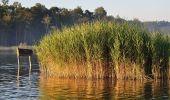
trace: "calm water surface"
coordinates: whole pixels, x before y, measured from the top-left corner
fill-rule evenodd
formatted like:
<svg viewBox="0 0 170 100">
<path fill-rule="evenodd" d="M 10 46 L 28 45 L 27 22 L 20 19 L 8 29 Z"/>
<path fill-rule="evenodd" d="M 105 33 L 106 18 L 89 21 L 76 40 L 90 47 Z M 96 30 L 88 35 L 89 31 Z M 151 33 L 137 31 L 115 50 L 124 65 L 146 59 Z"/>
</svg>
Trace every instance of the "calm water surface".
<svg viewBox="0 0 170 100">
<path fill-rule="evenodd" d="M 33 64 L 32 69 L 33 67 L 31 74 L 29 74 L 29 71 L 28 58 L 22 58 L 21 65 L 20 76 L 18 80 L 17 79 L 17 59 L 15 54 L 7 53 L 2 53 L 2 50 L 0 53 L 0 100 L 66 100 L 77 100 L 77 99 L 81 100 L 86 99 L 86 100 L 90 99 L 113 100 L 117 99 L 122 100 L 132 99 L 136 99 L 138 100 L 142 99 L 163 100 L 169 100 L 170 91 L 169 89 L 170 85 L 168 81 L 160 82 L 151 82 L 129 81 L 117 81 L 117 82 L 109 80 L 92 80 L 94 81 L 80 80 L 62 79 L 48 78 L 44 77 L 40 74 L 38 64 L 35 57 L 33 59 Z"/>
</svg>

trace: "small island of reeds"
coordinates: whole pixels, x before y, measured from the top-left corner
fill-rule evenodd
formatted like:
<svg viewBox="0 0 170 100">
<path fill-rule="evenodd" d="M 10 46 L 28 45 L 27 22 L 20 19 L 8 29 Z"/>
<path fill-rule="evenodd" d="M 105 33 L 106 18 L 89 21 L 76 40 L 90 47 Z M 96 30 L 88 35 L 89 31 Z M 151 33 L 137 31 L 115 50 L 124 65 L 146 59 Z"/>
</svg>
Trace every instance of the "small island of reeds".
<svg viewBox="0 0 170 100">
<path fill-rule="evenodd" d="M 170 39 L 168 35 L 164 35 L 160 33 L 154 32 L 156 33 L 151 33 L 140 28 L 134 25 L 126 23 L 107 22 L 101 21 L 103 22 L 97 21 L 98 22 L 87 23 L 71 26 L 73 27 L 66 27 L 61 30 L 56 30 L 52 32 L 48 35 L 42 38 L 42 39 L 36 48 L 37 54 L 40 62 L 41 68 L 40 66 L 41 73 L 45 73 L 47 75 L 52 77 L 67 78 L 74 78 L 97 79 L 103 79 L 107 78 L 120 79 L 152 79 L 169 78 L 168 76 L 170 75 L 169 71 L 170 45 Z"/>
</svg>

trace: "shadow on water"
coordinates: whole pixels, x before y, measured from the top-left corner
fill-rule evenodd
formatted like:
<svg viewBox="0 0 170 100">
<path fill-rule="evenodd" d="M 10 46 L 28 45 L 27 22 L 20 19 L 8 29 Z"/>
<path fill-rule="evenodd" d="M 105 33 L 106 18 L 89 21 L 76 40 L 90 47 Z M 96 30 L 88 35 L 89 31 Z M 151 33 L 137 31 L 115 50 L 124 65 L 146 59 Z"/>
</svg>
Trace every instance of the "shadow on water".
<svg viewBox="0 0 170 100">
<path fill-rule="evenodd" d="M 145 82 L 144 89 L 144 98 L 147 99 L 152 99 L 153 97 L 152 84 L 152 82 L 147 82 L 146 84 Z"/>
</svg>

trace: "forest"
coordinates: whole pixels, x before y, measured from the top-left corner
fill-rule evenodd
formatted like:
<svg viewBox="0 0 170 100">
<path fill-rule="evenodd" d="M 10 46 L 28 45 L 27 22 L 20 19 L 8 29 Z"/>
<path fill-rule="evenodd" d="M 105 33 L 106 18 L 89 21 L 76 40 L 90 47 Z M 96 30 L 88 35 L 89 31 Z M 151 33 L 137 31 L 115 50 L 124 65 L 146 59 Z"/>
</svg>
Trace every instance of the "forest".
<svg viewBox="0 0 170 100">
<path fill-rule="evenodd" d="M 43 5 L 39 3 L 37 3 L 33 6 L 29 8 L 25 7 L 23 7 L 21 3 L 17 2 L 13 2 L 13 4 L 9 5 L 9 1 L 7 0 L 3 0 L 1 1 L 0 10 L 0 46 L 11 46 L 18 45 L 22 43 L 29 45 L 31 45 L 35 44 L 46 34 L 50 33 L 50 31 L 57 29 L 61 29 L 66 26 L 70 26 L 81 23 L 89 22 L 93 22 L 97 20 L 101 20 L 114 21 L 121 23 L 126 21 L 139 24 L 141 26 L 145 26 L 150 31 L 162 31 L 166 33 L 170 33 L 170 23 L 165 21 L 157 22 L 141 22 L 141 21 L 137 19 L 131 20 L 126 20 L 118 16 L 114 17 L 114 16 L 107 15 L 107 11 L 102 7 L 100 7 L 96 8 L 93 12 L 88 10 L 84 10 L 80 7 L 78 6 L 77 8 L 73 9 L 62 8 L 56 7 L 47 8 Z"/>
</svg>

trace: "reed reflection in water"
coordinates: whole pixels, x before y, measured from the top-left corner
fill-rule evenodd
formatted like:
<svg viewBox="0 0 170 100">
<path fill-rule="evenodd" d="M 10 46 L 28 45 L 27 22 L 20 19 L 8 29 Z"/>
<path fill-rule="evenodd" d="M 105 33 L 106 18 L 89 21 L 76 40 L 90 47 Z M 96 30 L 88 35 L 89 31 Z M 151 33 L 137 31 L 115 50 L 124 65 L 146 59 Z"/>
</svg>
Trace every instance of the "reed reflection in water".
<svg viewBox="0 0 170 100">
<path fill-rule="evenodd" d="M 144 99 L 148 100 L 152 99 L 161 100 L 169 100 L 170 91 L 169 90 L 170 85 L 170 81 L 145 82 L 137 81 L 122 81 L 100 80 L 87 80 L 65 79 L 47 78 L 39 72 L 39 67 L 36 61 L 36 58 L 34 58 L 33 63 L 33 68 L 31 73 L 31 77 L 29 76 L 28 63 L 27 64 L 28 59 L 27 58 L 23 58 L 21 63 L 20 78 L 19 80 L 16 80 L 17 74 L 17 62 L 16 55 L 2 52 L 0 52 L 0 100 L 75 100 L 79 99 L 82 100 L 87 99 L 97 100 L 95 99 L 104 100 L 120 100 L 135 99 L 139 100 Z"/>
<path fill-rule="evenodd" d="M 113 100 L 120 100 L 125 99 L 123 100 L 132 99 L 138 99 L 136 100 L 143 99 L 153 99 L 168 100 L 170 92 L 169 91 L 169 85 L 168 81 L 151 82 L 131 81 L 121 81 L 101 80 L 87 80 L 65 79 L 45 78 L 40 76 L 40 89 L 41 93 L 40 100 L 61 100 L 65 99 L 74 100 L 80 99 L 79 100 L 90 99 Z"/>
</svg>

